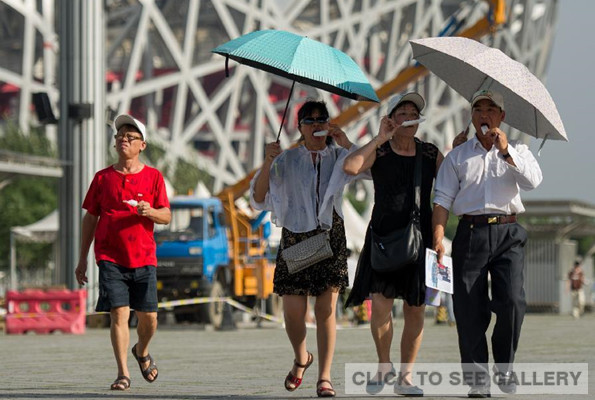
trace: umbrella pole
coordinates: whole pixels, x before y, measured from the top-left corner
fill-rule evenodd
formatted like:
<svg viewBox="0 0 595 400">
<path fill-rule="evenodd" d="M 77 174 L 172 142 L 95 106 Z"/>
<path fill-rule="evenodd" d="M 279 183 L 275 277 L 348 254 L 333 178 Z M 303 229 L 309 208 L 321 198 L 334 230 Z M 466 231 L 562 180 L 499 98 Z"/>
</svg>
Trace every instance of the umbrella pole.
<svg viewBox="0 0 595 400">
<path fill-rule="evenodd" d="M 289 104 L 291 99 L 295 84 L 295 79 L 292 84 L 288 98 L 284 111 L 282 118 L 281 124 L 279 130 L 276 141 L 279 142 L 279 139 L 282 129 L 285 119 Z"/>
<path fill-rule="evenodd" d="M 538 149 L 537 155 L 540 156 L 541 151 L 543 147 L 544 146 L 546 141 L 548 138 L 549 134 L 546 134 L 541 143 Z"/>
</svg>

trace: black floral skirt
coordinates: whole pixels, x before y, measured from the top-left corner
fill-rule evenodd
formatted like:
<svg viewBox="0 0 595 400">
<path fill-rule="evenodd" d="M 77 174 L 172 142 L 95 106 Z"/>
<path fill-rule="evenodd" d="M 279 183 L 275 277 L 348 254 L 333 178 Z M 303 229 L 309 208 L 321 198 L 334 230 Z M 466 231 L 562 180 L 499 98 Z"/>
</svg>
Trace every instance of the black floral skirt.
<svg viewBox="0 0 595 400">
<path fill-rule="evenodd" d="M 347 262 L 348 252 L 346 246 L 346 241 L 344 223 L 340 216 L 333 211 L 333 221 L 330 235 L 331 247 L 333 251 L 333 256 L 329 258 L 293 274 L 289 274 L 286 263 L 281 256 L 282 248 L 286 248 L 317 234 L 323 230 L 319 229 L 302 233 L 294 233 L 283 227 L 281 245 L 277 255 L 274 279 L 274 292 L 279 295 L 300 295 L 317 296 L 332 288 L 338 289 L 339 293 L 343 293 L 348 285 L 348 275 Z"/>
</svg>

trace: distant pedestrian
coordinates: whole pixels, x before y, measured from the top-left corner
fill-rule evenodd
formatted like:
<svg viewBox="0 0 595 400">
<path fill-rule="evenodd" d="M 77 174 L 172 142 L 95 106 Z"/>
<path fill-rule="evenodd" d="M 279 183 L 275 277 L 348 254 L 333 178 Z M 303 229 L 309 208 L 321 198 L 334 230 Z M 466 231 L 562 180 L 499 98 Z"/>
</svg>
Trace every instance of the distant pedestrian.
<svg viewBox="0 0 595 400">
<path fill-rule="evenodd" d="M 127 363 L 127 354 L 130 336 L 128 325 L 131 307 L 135 310 L 138 320 L 138 341 L 132 348 L 132 353 L 138 363 L 144 379 L 151 384 L 158 378 L 157 366 L 148 351 L 148 345 L 157 328 L 156 245 L 153 235 L 154 224 L 169 224 L 171 215 L 163 177 L 159 171 L 140 162 L 139 155 L 147 147 L 145 126 L 129 115 L 120 115 L 115 120 L 115 138 L 118 160 L 115 164 L 96 173 L 84 200 L 83 208 L 87 210 L 82 222 L 82 232 L 80 256 L 75 275 L 79 285 L 87 283 L 87 257 L 93 239 L 96 260 L 99 268 L 99 297 L 96 307 L 97 312 L 110 312 L 111 321 L 110 334 L 118 371 L 116 379 L 111 386 L 111 390 L 127 390 L 131 383 Z"/>
<path fill-rule="evenodd" d="M 584 272 L 581 266 L 579 261 L 575 261 L 574 266 L 571 270 L 568 275 L 570 289 L 572 300 L 572 314 L 574 318 L 578 319 L 583 314 L 584 310 L 585 300 L 584 288 L 585 281 Z"/>
<path fill-rule="evenodd" d="M 453 299 L 452 294 L 446 292 L 440 291 L 440 306 L 436 308 L 436 324 L 448 323 L 449 326 L 454 326 L 456 325 L 454 313 Z"/>
</svg>

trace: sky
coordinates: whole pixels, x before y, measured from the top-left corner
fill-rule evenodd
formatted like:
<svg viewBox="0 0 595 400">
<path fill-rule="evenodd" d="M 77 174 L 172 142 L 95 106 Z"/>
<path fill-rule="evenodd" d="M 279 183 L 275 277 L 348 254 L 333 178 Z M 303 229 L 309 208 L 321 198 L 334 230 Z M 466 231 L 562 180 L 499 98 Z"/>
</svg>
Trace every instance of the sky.
<svg viewBox="0 0 595 400">
<path fill-rule="evenodd" d="M 595 100 L 592 94 L 595 93 L 595 34 L 593 34 L 593 15 L 595 15 L 595 0 L 559 0 L 557 29 L 546 77 L 544 82 L 557 107 L 565 127 L 569 142 L 555 141 L 546 141 L 540 156 L 536 156 L 541 140 L 531 139 L 530 147 L 541 167 L 544 179 L 541 185 L 533 191 L 522 193 L 522 198 L 534 200 L 579 200 L 595 206 L 595 159 L 593 155 L 595 134 L 595 128 L 588 128 L 595 116 Z"/>
</svg>

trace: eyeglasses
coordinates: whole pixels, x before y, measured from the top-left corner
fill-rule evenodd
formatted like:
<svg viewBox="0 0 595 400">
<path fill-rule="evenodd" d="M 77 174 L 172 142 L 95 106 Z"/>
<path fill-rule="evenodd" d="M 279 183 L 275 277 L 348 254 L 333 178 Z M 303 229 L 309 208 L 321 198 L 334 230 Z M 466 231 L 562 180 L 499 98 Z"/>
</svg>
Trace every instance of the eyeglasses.
<svg viewBox="0 0 595 400">
<path fill-rule="evenodd" d="M 419 119 L 420 115 L 419 113 L 415 112 L 407 113 L 409 112 L 397 112 L 393 115 L 398 118 L 406 118 Z"/>
<path fill-rule="evenodd" d="M 300 123 L 306 125 L 311 125 L 315 123 L 321 124 L 328 123 L 329 121 L 329 117 L 327 116 L 323 116 L 325 117 L 319 117 L 315 118 L 309 117 L 303 118 Z"/>
<path fill-rule="evenodd" d="M 113 136 L 115 140 L 121 140 L 125 137 L 128 142 L 132 142 L 135 140 L 142 140 L 142 137 L 139 137 L 128 134 L 117 134 Z"/>
</svg>

